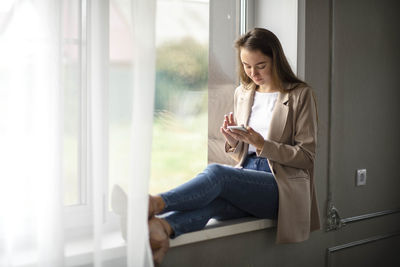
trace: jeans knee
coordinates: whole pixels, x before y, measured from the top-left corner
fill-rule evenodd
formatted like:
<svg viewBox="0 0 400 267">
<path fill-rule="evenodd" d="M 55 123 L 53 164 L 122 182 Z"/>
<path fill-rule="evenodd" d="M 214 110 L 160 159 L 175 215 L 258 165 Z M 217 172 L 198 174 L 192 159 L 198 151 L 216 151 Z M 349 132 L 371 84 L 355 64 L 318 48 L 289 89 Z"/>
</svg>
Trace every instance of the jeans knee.
<svg viewBox="0 0 400 267">
<path fill-rule="evenodd" d="M 221 179 L 226 173 L 228 167 L 220 164 L 217 164 L 213 163 L 208 165 L 207 169 L 211 176 L 215 177 L 217 179 Z"/>
<path fill-rule="evenodd" d="M 210 163 L 207 167 L 207 170 L 213 173 L 218 173 L 219 171 L 219 164 L 213 163 L 211 165 Z"/>
</svg>

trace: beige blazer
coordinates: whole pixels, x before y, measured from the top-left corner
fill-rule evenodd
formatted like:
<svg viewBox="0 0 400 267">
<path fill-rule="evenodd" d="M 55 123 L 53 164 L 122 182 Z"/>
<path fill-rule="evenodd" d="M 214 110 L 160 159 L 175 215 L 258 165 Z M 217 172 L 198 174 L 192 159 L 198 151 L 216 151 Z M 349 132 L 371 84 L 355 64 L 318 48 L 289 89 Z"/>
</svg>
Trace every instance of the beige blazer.
<svg viewBox="0 0 400 267">
<path fill-rule="evenodd" d="M 279 92 L 273 111 L 270 129 L 262 150 L 257 152 L 257 155 L 268 159 L 268 163 L 278 185 L 279 197 L 279 206 L 277 226 L 277 243 L 287 243 L 300 242 L 308 239 L 310 231 L 319 230 L 320 226 L 319 214 L 314 183 L 314 165 L 317 137 L 317 126 L 316 109 L 311 88 L 287 85 L 283 93 Z M 234 96 L 234 116 L 237 123 L 247 125 L 254 99 L 255 90 L 239 86 L 236 90 Z M 238 163 L 236 167 L 241 167 L 248 152 L 248 143 L 239 142 L 236 148 L 232 148 L 225 142 L 225 151 Z"/>
</svg>

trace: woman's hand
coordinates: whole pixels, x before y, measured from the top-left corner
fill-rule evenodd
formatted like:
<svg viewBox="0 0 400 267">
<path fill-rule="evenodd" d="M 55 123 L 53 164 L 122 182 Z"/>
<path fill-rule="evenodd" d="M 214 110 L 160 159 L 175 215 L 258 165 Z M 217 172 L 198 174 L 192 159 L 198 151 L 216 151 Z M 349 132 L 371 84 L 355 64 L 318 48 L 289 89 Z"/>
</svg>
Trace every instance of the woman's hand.
<svg viewBox="0 0 400 267">
<path fill-rule="evenodd" d="M 220 131 L 223 135 L 228 144 L 232 147 L 236 147 L 238 143 L 238 139 L 235 138 L 233 132 L 226 127 L 231 126 L 235 126 L 237 125 L 235 121 L 234 122 L 233 114 L 231 111 L 229 114 L 224 116 L 224 119 L 222 127 L 221 126 Z"/>
<path fill-rule="evenodd" d="M 231 135 L 231 136 L 237 140 L 253 145 L 258 150 L 262 150 L 262 149 L 264 145 L 264 140 L 263 136 L 250 127 L 246 127 L 247 131 L 248 132 L 246 132 L 239 130 L 232 130 Z"/>
</svg>

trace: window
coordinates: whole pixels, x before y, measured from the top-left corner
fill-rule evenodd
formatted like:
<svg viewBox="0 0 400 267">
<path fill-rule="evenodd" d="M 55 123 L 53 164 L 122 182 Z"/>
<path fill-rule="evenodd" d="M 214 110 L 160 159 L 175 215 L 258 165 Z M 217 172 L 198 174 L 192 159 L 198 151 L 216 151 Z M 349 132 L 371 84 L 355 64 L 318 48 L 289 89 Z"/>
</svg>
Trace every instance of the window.
<svg viewBox="0 0 400 267">
<path fill-rule="evenodd" d="M 129 23 L 131 22 L 130 2 L 121 0 L 111 0 L 109 13 L 110 17 L 109 27 L 110 25 L 109 68 L 109 195 L 111 194 L 112 186 L 118 184 L 127 190 L 128 186 L 128 180 L 131 176 L 130 169 L 129 155 L 130 151 L 131 120 L 132 96 L 132 72 L 131 68 L 132 54 L 132 38 L 131 31 L 132 27 Z"/>
<path fill-rule="evenodd" d="M 150 193 L 156 194 L 172 188 L 190 179 L 205 168 L 207 163 L 208 123 L 208 84 L 209 0 L 157 0 L 156 33 L 156 86 L 153 133 L 152 167 L 150 185 Z M 90 195 L 86 173 L 87 148 L 86 133 L 87 129 L 86 120 L 86 54 L 87 2 L 83 0 L 64 1 L 62 21 L 63 31 L 63 81 L 65 88 L 64 114 L 66 115 L 64 141 L 64 204 L 72 209 L 90 208 Z M 129 149 L 130 143 L 131 97 L 132 75 L 131 70 L 132 50 L 130 2 L 125 0 L 110 0 L 109 13 L 109 149 L 109 170 L 108 191 L 109 195 L 115 183 L 126 189 L 130 175 Z"/>
<path fill-rule="evenodd" d="M 150 192 L 154 194 L 168 190 L 190 179 L 205 168 L 207 164 L 208 114 L 208 57 L 209 5 L 208 1 L 180 0 L 181 1 L 157 0 L 156 33 L 157 58 L 156 69 L 156 84 L 155 113 L 153 131 L 152 166 L 150 184 Z"/>
<path fill-rule="evenodd" d="M 86 178 L 85 171 L 85 161 L 86 157 L 85 152 L 85 137 L 86 127 L 84 119 L 86 106 L 84 97 L 85 89 L 85 72 L 86 68 L 85 61 L 85 34 L 86 16 L 84 12 L 84 3 L 80 0 L 71 0 L 69 1 L 63 1 L 62 14 L 62 81 L 64 89 L 64 115 L 65 113 L 63 147 L 64 155 L 63 159 L 64 181 L 64 204 L 67 206 L 83 204 L 87 202 L 85 188 Z"/>
<path fill-rule="evenodd" d="M 207 99 L 208 59 L 209 3 L 205 0 L 157 0 L 156 28 L 156 85 L 153 136 L 152 163 L 150 186 L 150 193 L 155 194 L 172 188 L 182 183 L 198 173 L 207 165 Z M 110 107 L 110 160 L 109 185 L 118 184 L 127 189 L 127 176 L 130 166 L 128 154 L 130 128 L 128 123 L 131 117 L 130 88 L 131 82 L 129 64 L 130 51 L 129 28 L 123 18 L 126 7 L 123 1 L 110 1 Z"/>
</svg>

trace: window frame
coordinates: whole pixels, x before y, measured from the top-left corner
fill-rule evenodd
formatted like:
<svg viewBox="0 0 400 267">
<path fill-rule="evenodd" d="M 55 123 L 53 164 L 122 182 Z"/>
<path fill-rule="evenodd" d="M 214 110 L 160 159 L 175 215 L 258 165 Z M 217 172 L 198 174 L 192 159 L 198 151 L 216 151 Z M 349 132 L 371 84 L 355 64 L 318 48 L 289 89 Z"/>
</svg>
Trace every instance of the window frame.
<svg viewBox="0 0 400 267">
<path fill-rule="evenodd" d="M 86 0 L 78 0 L 79 10 L 79 21 L 78 25 L 79 29 L 78 38 L 73 40 L 78 45 L 79 57 L 79 79 L 77 83 L 79 87 L 78 112 L 78 126 L 78 145 L 77 162 L 78 195 L 78 203 L 70 205 L 63 204 L 64 208 L 64 227 L 69 230 L 79 227 L 90 226 L 90 215 L 92 211 L 88 196 L 90 195 L 88 183 L 87 168 L 88 157 L 87 140 L 87 105 L 88 107 L 87 98 L 87 30 L 87 4 Z M 62 38 L 62 46 L 71 42 L 70 40 Z"/>
<path fill-rule="evenodd" d="M 89 0 L 77 0 L 79 3 L 79 39 L 74 40 L 79 44 L 80 65 L 78 85 L 80 93 L 78 101 L 79 105 L 78 154 L 77 152 L 78 170 L 78 203 L 71 205 L 64 205 L 64 230 L 72 235 L 69 236 L 76 236 L 77 233 L 86 234 L 92 231 L 90 228 L 93 224 L 93 197 L 92 186 L 93 182 L 88 168 L 88 162 L 90 161 L 88 133 L 90 129 L 88 124 L 89 120 L 90 96 L 88 90 L 89 61 L 90 49 L 90 28 L 89 21 L 91 12 L 90 7 Z M 108 210 L 108 189 L 109 185 L 108 180 L 109 178 L 107 174 L 104 183 L 103 194 L 103 226 L 105 230 L 114 230 L 118 228 L 119 220 L 119 216 Z M 71 42 L 71 40 L 66 39 L 62 39 L 63 45 Z"/>
</svg>

